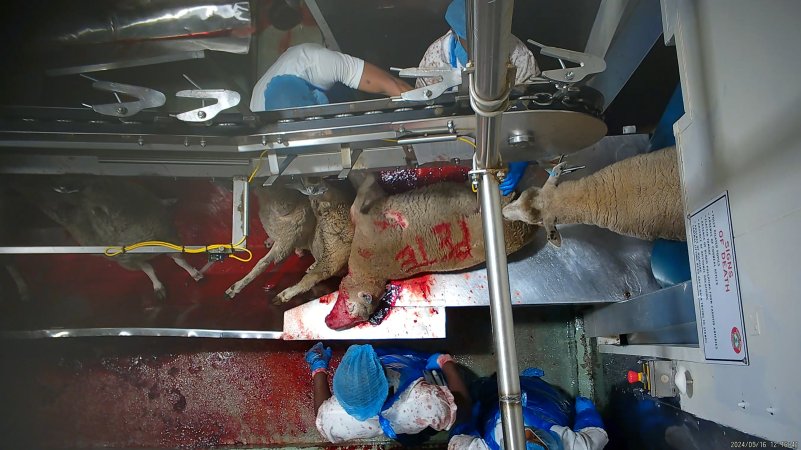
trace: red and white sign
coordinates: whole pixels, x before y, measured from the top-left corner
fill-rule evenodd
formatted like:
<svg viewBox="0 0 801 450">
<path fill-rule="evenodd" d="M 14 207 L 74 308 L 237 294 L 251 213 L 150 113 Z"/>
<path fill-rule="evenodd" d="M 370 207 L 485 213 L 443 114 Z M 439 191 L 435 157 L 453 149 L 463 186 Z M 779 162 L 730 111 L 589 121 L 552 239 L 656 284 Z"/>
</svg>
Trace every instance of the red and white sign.
<svg viewBox="0 0 801 450">
<path fill-rule="evenodd" d="M 697 309 L 699 313 L 701 340 L 705 356 L 708 361 L 733 362 L 747 364 L 747 351 L 735 253 L 728 198 L 729 194 L 725 193 L 690 216 L 690 251 L 693 268 L 693 285 Z"/>
</svg>

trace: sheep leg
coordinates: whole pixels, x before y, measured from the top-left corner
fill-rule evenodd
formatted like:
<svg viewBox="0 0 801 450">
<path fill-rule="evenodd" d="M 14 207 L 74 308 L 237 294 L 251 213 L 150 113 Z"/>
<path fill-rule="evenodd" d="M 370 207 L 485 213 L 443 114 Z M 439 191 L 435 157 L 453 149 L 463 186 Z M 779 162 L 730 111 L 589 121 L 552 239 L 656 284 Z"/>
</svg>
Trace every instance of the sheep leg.
<svg viewBox="0 0 801 450">
<path fill-rule="evenodd" d="M 293 251 L 291 247 L 287 246 L 281 242 L 277 242 L 263 258 L 257 262 L 257 263 L 246 276 L 232 285 L 224 294 L 231 299 L 255 279 L 263 273 L 272 263 L 281 261 L 287 257 Z"/>
<path fill-rule="evenodd" d="M 186 271 L 195 281 L 199 281 L 203 279 L 203 275 L 202 271 L 199 271 L 192 266 L 184 259 L 182 254 L 177 253 L 169 255 L 175 263 Z"/>
<path fill-rule="evenodd" d="M 209 261 L 198 271 L 202 274 L 205 274 L 215 263 L 217 261 Z"/>
<path fill-rule="evenodd" d="M 145 262 L 141 262 L 139 265 L 140 270 L 142 270 L 148 277 L 151 280 L 156 297 L 160 300 L 166 300 L 166 289 L 160 281 L 157 276 L 153 268 L 149 263 Z"/>
<path fill-rule="evenodd" d="M 312 272 L 317 269 L 315 269 L 318 263 L 318 261 L 316 258 L 315 261 L 307 268 L 306 272 L 307 274 Z"/>
<path fill-rule="evenodd" d="M 19 271 L 14 266 L 7 264 L 5 267 L 10 276 L 16 285 L 18 294 L 21 301 L 29 301 L 29 292 L 27 284 Z"/>
<path fill-rule="evenodd" d="M 328 271 L 312 271 L 314 272 L 307 273 L 297 284 L 286 289 L 281 292 L 274 298 L 273 303 L 278 304 L 286 303 L 296 296 L 309 291 L 317 284 L 329 278 L 334 275 Z"/>
<path fill-rule="evenodd" d="M 556 218 L 552 217 L 548 217 L 543 220 L 543 225 L 545 229 L 548 242 L 556 247 L 561 247 L 561 236 L 556 226 Z"/>
</svg>

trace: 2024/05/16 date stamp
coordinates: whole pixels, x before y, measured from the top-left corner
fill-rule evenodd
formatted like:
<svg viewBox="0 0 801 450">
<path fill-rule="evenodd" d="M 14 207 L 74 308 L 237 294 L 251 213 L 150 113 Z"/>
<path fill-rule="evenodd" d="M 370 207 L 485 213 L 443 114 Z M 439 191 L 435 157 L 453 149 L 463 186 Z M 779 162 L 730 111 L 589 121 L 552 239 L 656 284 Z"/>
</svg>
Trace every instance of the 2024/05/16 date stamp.
<svg viewBox="0 0 801 450">
<path fill-rule="evenodd" d="M 750 448 L 759 449 L 764 448 L 787 449 L 798 449 L 799 447 L 798 441 L 731 441 L 731 448 L 750 449 Z"/>
</svg>

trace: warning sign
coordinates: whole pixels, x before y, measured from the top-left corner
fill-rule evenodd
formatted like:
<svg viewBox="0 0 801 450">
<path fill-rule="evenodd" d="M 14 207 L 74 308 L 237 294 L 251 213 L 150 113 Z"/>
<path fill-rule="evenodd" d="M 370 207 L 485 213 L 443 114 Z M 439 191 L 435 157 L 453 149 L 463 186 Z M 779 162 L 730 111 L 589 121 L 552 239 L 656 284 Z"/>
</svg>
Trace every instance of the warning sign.
<svg viewBox="0 0 801 450">
<path fill-rule="evenodd" d="M 703 349 L 706 360 L 747 363 L 747 351 L 735 253 L 728 198 L 729 194 L 725 193 L 690 216 L 691 237 L 690 248 L 694 269 L 693 286 L 700 317 Z"/>
</svg>

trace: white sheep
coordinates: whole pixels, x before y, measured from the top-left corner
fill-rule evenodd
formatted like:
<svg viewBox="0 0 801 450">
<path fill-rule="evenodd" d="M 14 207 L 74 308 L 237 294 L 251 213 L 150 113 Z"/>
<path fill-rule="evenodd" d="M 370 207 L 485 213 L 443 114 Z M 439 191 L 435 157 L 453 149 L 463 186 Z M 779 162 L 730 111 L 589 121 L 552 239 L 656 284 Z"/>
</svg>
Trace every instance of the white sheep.
<svg viewBox="0 0 801 450">
<path fill-rule="evenodd" d="M 617 162 L 581 179 L 559 183 L 563 163 L 554 168 L 552 175 L 542 188 L 532 187 L 523 192 L 518 199 L 503 208 L 504 218 L 544 226 L 549 242 L 556 246 L 561 245 L 561 237 L 556 228 L 556 224 L 570 224 L 577 223 L 595 225 L 621 234 L 648 240 L 660 238 L 675 240 L 686 240 L 683 202 L 676 148 L 671 147 L 639 155 Z"/>
<path fill-rule="evenodd" d="M 122 179 L 99 177 L 22 177 L 15 180 L 13 187 L 34 203 L 51 219 L 65 228 L 81 246 L 122 245 L 154 240 L 178 243 L 178 235 L 169 213 L 160 200 L 141 185 Z M 166 290 L 148 261 L 158 256 L 157 254 L 135 253 L 126 253 L 113 258 L 119 265 L 129 270 L 140 270 L 146 274 L 152 283 L 155 294 L 160 299 L 166 299 Z M 171 253 L 170 257 L 196 281 L 203 278 L 202 273 L 190 265 L 180 253 Z"/>
<path fill-rule="evenodd" d="M 422 273 L 460 270 L 484 263 L 485 257 L 482 221 L 477 197 L 466 184 L 444 182 L 389 196 L 377 185 L 375 178 L 369 177 L 360 187 L 350 212 L 355 228 L 348 266 L 348 274 L 341 282 L 336 303 L 326 319 L 326 324 L 333 329 L 344 329 L 365 321 L 374 311 L 388 281 L 408 278 Z M 530 241 L 536 228 L 522 222 L 503 221 L 507 254 L 514 252 Z"/>
</svg>

